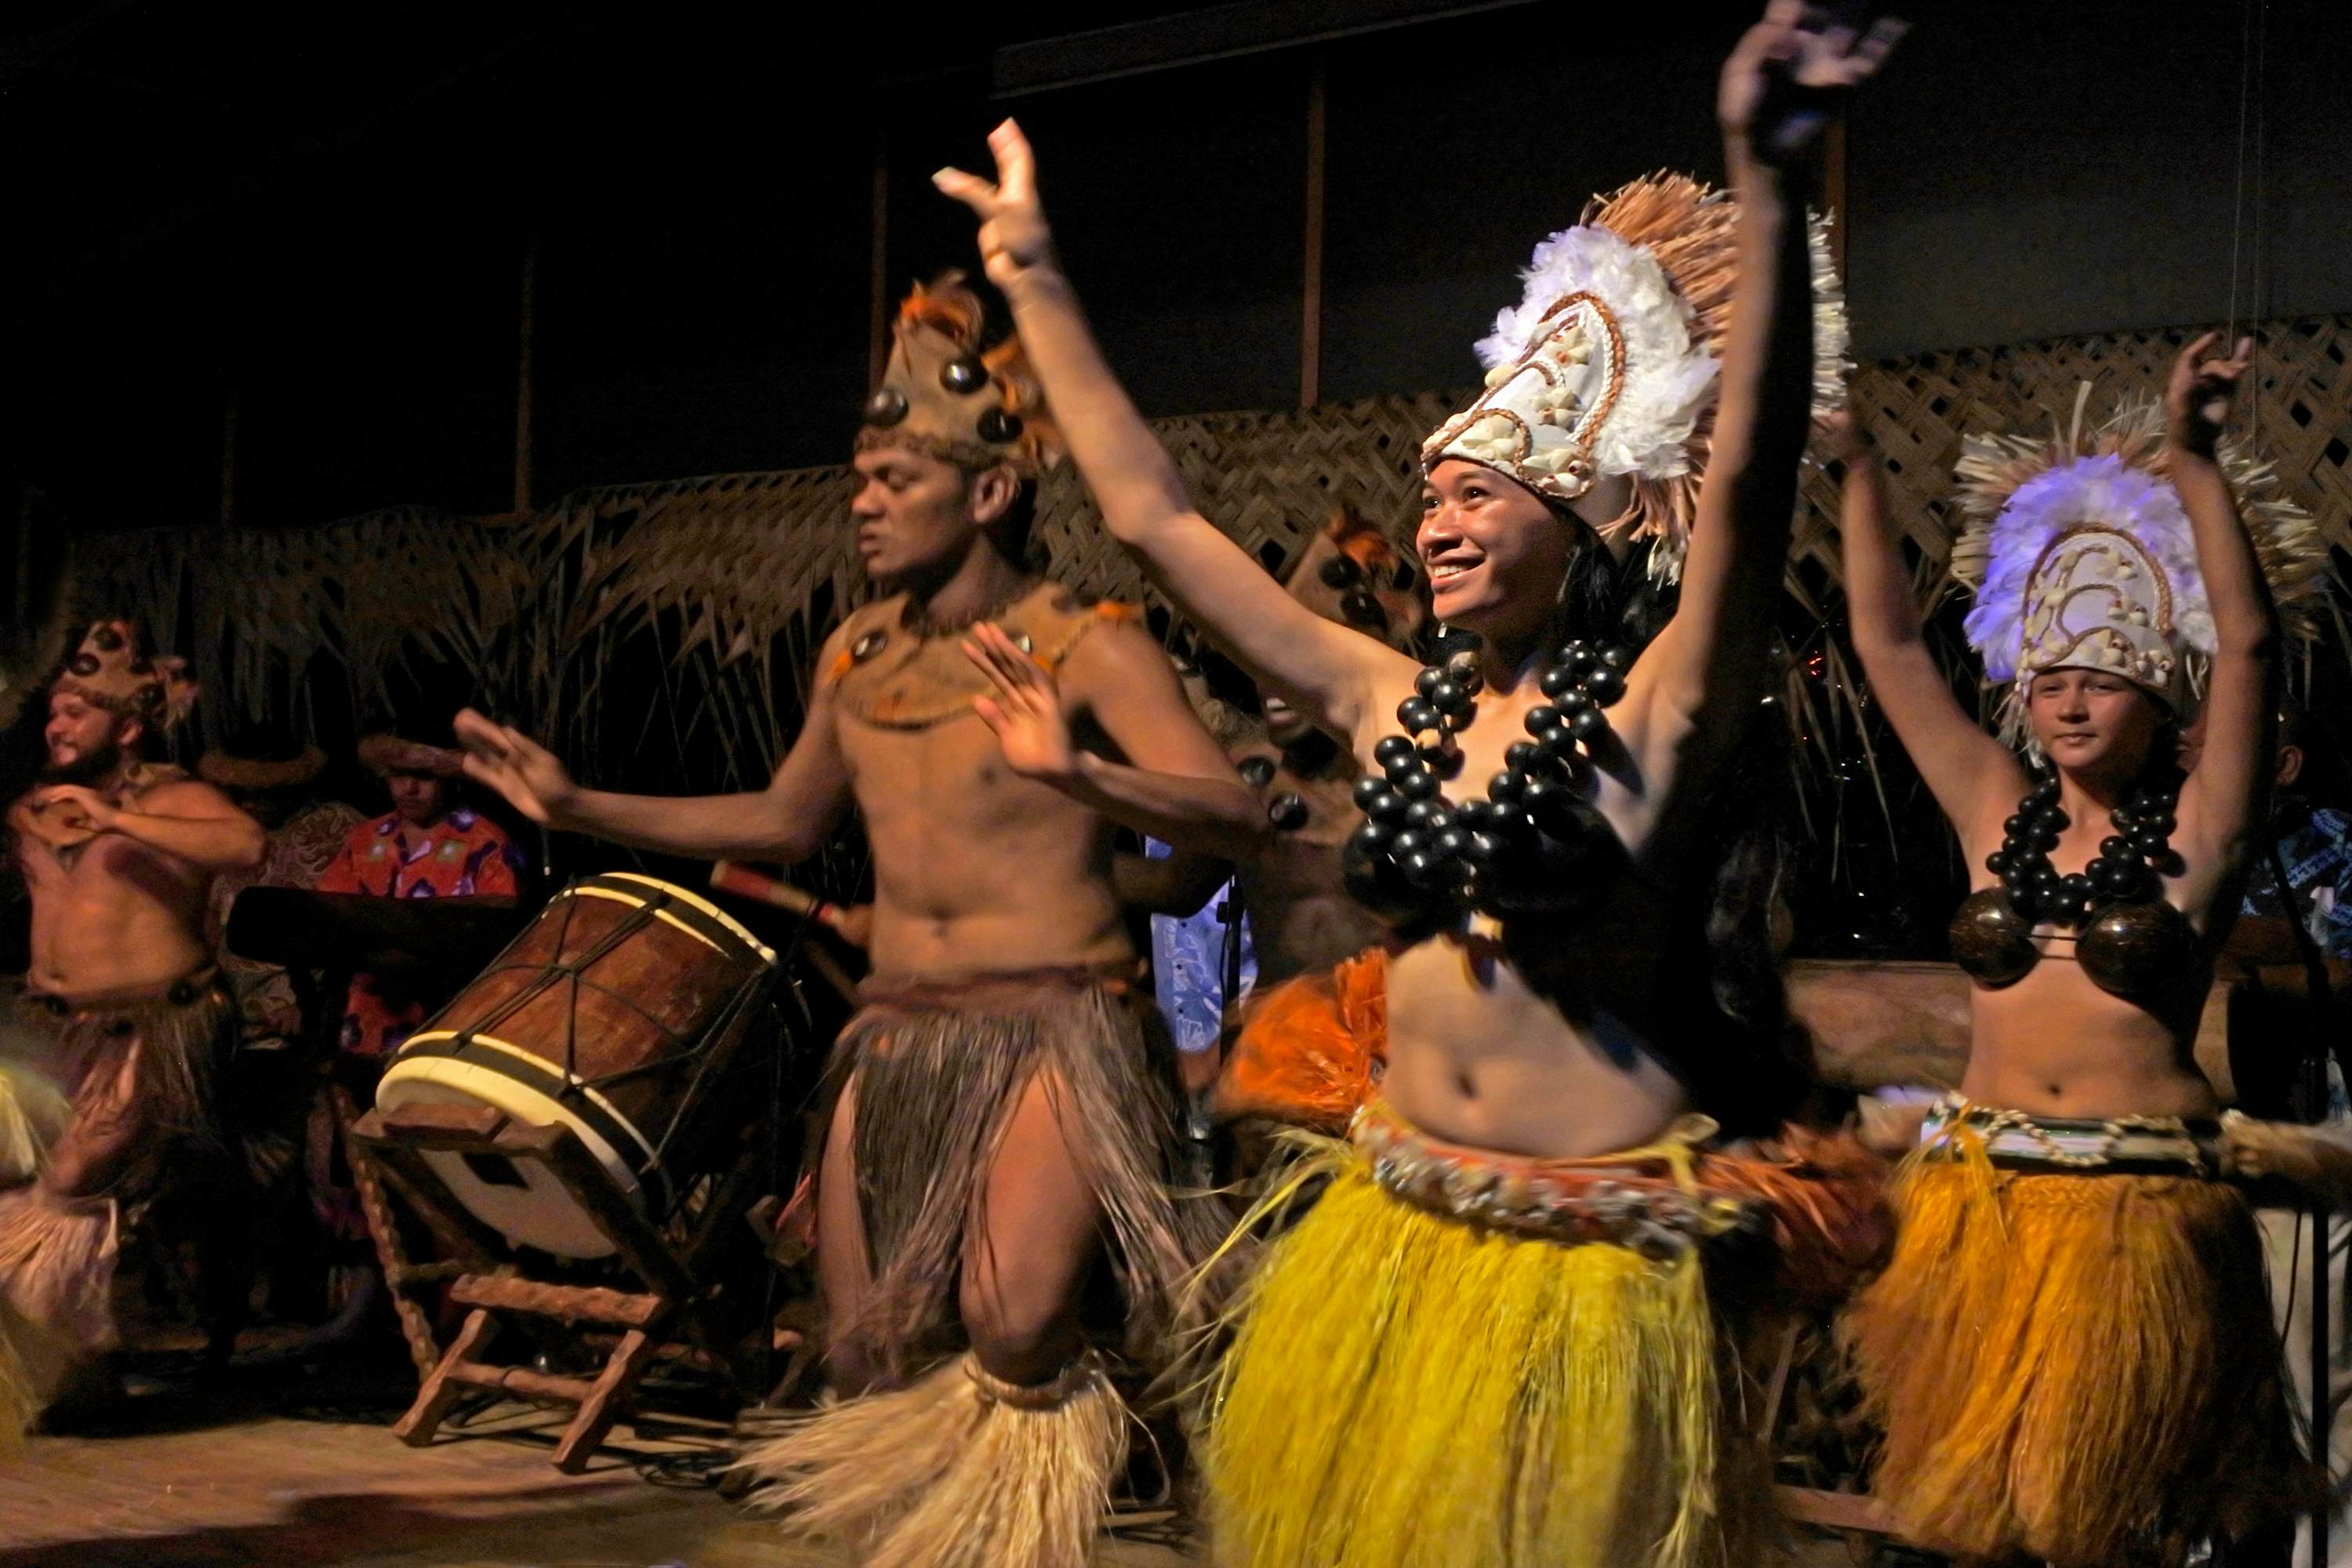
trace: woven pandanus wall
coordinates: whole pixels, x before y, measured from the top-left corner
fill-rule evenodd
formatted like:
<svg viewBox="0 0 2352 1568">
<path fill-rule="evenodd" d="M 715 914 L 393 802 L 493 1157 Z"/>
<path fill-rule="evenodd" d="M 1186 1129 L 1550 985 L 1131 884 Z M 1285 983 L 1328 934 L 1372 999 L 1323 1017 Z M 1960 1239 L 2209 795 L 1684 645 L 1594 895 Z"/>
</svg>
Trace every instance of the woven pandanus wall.
<svg viewBox="0 0 2352 1568">
<path fill-rule="evenodd" d="M 145 614 L 167 645 L 189 654 L 210 696 L 199 712 L 207 736 L 267 710 L 308 727 L 300 681 L 331 662 L 363 700 L 391 664 L 418 656 L 459 665 L 488 700 L 589 749 L 609 742 L 635 754 L 655 741 L 695 750 L 715 745 L 734 780 L 764 774 L 797 722 L 798 688 L 824 631 L 861 590 L 845 521 L 845 468 L 706 478 L 583 491 L 523 520 L 489 524 L 409 508 L 290 532 L 176 529 L 96 537 L 79 552 L 81 604 Z M 1199 416 L 1158 422 L 1203 512 L 1269 564 L 1288 560 L 1337 500 L 1402 529 L 1412 518 L 1418 442 L 1456 399 L 1423 394 L 1282 413 Z M 2071 408 L 2077 381 L 2095 380 L 2103 396 L 2156 389 L 2187 332 L 2164 330 L 1927 354 L 1864 367 L 1854 380 L 1855 404 L 1885 458 L 1893 501 L 1932 570 L 1951 532 L 1949 474 L 1966 432 L 2034 427 Z M 2257 388 L 2242 425 L 2338 549 L 2352 552 L 2352 317 L 2275 322 L 2259 332 Z M 1063 579 L 1096 595 L 1150 599 L 1140 574 L 1096 524 L 1082 488 L 1066 470 L 1045 484 L 1035 537 Z M 1813 469 L 1804 477 L 1795 544 L 1815 616 L 1834 614 L 1835 484 Z M 657 670 L 663 713 L 632 718 L 632 735 L 606 735 L 603 719 L 622 661 Z"/>
</svg>

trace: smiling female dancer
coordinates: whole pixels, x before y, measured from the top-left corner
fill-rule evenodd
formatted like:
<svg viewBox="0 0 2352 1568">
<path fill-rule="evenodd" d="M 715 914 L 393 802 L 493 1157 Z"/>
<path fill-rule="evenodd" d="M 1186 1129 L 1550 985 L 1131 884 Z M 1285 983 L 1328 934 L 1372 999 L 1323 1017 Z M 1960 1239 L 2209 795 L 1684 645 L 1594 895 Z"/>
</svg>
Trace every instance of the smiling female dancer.
<svg viewBox="0 0 2352 1568">
<path fill-rule="evenodd" d="M 2219 431 L 2248 353 L 2211 358 L 2209 334 L 2178 357 L 2165 400 L 2046 441 L 1972 441 L 1960 470 L 1972 523 L 1954 552 L 1954 572 L 1977 595 L 1965 626 L 1992 680 L 2010 682 L 2005 729 L 2031 744 L 2023 760 L 1966 714 L 1928 658 L 1868 454 L 1845 425 L 1844 553 L 1853 634 L 1873 692 L 1960 837 L 1975 886 L 1951 928 L 1954 955 L 1975 981 L 1971 1049 L 1960 1094 L 1937 1104 L 1897 1185 L 1898 1247 L 1851 1320 L 1865 1382 L 1887 1433 L 1874 1487 L 1914 1542 L 1975 1561 L 2042 1560 L 2068 1568 L 2182 1562 L 2200 1541 L 2242 1532 L 2295 1501 L 2305 1473 L 2293 1445 L 2259 1240 L 2243 1197 L 2221 1179 L 2235 1160 L 2190 1049 L 2262 805 L 2279 631 L 2263 566 L 2276 567 L 2283 593 L 2312 581 L 2324 557 L 2303 514 L 2265 496 L 2267 473 L 2238 461 L 2241 500 L 2263 538 L 2263 561 L 2240 520 Z M 2208 745 L 2184 777 L 2171 733 L 2201 668 Z"/>
<path fill-rule="evenodd" d="M 1441 617 L 1482 641 L 1434 670 L 1304 610 L 1190 505 L 1175 470 L 1107 368 L 1055 260 L 1025 142 L 1009 123 L 993 136 L 1000 183 L 945 172 L 940 184 L 980 214 L 985 265 L 1008 299 L 1106 521 L 1185 613 L 1298 710 L 1349 739 L 1369 778 L 1349 868 L 1360 895 L 1434 913 L 1437 933 L 1397 956 L 1386 972 L 1387 1076 L 1344 1142 L 1327 1141 L 1307 1164 L 1330 1185 L 1269 1254 L 1246 1295 L 1217 1388 L 1205 1456 L 1218 1559 L 1264 1568 L 1686 1564 L 1745 1561 L 1754 1516 L 1728 1490 L 1755 1473 L 1727 1415 L 1735 1393 L 1724 1264 L 1744 1243 L 1781 1242 L 1784 1267 L 1827 1275 L 1873 1228 L 1801 1134 L 1779 1150 L 1723 1143 L 1699 1111 L 1754 1116 L 1741 1030 L 1717 1008 L 1701 943 L 1672 945 L 1676 907 L 1704 909 L 1704 809 L 1768 687 L 1767 648 L 1814 385 L 1813 266 L 1801 195 L 1828 100 L 1870 73 L 1893 39 L 1818 33 L 1777 4 L 1725 67 L 1720 108 L 1735 201 L 1670 176 L 1637 182 L 1538 248 L 1525 299 L 1484 345 L 1488 389 L 1426 443 L 1421 548 Z M 1615 646 L 1622 601 L 1680 564 L 1679 610 L 1644 649 Z"/>
</svg>

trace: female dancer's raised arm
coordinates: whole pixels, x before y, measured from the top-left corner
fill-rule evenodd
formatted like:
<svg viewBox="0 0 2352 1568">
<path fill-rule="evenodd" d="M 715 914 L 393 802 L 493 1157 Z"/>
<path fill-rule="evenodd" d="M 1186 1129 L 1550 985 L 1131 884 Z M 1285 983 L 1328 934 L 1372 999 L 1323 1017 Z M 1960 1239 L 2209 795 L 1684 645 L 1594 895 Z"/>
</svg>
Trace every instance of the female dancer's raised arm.
<svg viewBox="0 0 2352 1568">
<path fill-rule="evenodd" d="M 1750 133 L 1776 81 L 1787 90 L 1841 95 L 1874 72 L 1906 30 L 1902 22 L 1885 18 L 1858 40 L 1843 30 L 1814 31 L 1796 26 L 1802 5 L 1775 4 L 1727 58 L 1721 74 L 1717 108 L 1738 218 L 1738 282 L 1721 352 L 1720 392 L 1705 481 L 1699 489 L 1678 608 L 1629 682 L 1629 723 L 1643 716 L 1645 688 L 1684 721 L 1756 700 L 1770 670 L 1759 653 L 1769 635 L 1793 517 L 1797 468 L 1807 441 L 1815 374 L 1812 260 L 1805 204 L 1816 176 L 1825 116 L 1773 115 L 1762 145 Z"/>
<path fill-rule="evenodd" d="M 1033 364 L 1051 398 L 1066 444 L 1113 536 L 1140 556 L 1156 583 L 1229 654 L 1324 727 L 1353 734 L 1379 674 L 1411 676 L 1412 661 L 1383 644 L 1317 616 L 1291 597 L 1254 559 L 1194 510 L 1178 470 L 1106 363 L 1058 260 L 1037 193 L 1034 154 L 1019 127 L 1008 119 L 990 135 L 999 179 L 993 184 L 961 171 L 943 170 L 934 178 L 941 190 L 966 204 L 982 220 L 980 241 L 986 272 L 1009 300 Z"/>
<path fill-rule="evenodd" d="M 1832 453 L 1846 466 L 1840 528 L 1850 631 L 1872 694 L 1942 810 L 1971 843 L 1983 824 L 1998 821 L 2026 787 L 2023 771 L 2013 752 L 1984 731 L 1956 698 L 1922 637 L 1919 611 L 1903 567 L 1898 537 L 1889 526 L 1883 484 L 1874 456 L 1850 413 L 1841 411 L 1828 421 Z"/>
<path fill-rule="evenodd" d="M 2218 460 L 2218 444 L 2232 395 L 2250 362 L 2251 340 L 2241 340 L 2230 357 L 2208 357 L 2218 334 L 2207 333 L 2186 347 L 2172 367 L 2166 395 L 2166 469 L 2189 521 L 2214 636 L 2203 710 L 2205 744 L 2179 791 L 2174 837 L 2187 869 L 2173 895 L 2196 923 L 2207 924 L 2216 891 L 2233 883 L 2245 863 L 2248 836 L 2266 820 L 2267 787 L 2274 768 L 2278 620 L 2258 560 Z"/>
</svg>

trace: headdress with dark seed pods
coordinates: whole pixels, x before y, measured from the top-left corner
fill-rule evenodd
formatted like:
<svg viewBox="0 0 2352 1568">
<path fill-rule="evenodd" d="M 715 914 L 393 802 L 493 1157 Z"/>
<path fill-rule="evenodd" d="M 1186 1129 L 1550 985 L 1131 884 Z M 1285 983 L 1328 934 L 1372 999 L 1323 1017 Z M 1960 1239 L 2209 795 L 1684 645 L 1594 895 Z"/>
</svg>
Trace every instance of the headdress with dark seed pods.
<svg viewBox="0 0 2352 1568">
<path fill-rule="evenodd" d="M 984 350 L 980 346 L 985 315 L 980 299 L 952 272 L 929 285 L 918 285 L 900 306 L 894 331 L 894 345 L 880 383 L 867 401 L 856 443 L 858 452 L 896 447 L 916 451 L 977 471 L 1005 465 L 1031 479 L 1061 459 L 1060 439 L 1016 335 Z"/>
</svg>

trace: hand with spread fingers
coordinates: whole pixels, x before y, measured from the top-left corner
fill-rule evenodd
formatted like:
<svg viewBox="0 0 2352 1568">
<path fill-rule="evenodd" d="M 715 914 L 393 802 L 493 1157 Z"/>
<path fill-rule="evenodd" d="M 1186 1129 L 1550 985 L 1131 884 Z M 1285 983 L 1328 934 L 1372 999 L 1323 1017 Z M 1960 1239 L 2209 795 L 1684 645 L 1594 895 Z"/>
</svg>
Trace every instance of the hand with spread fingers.
<svg viewBox="0 0 2352 1568">
<path fill-rule="evenodd" d="M 1060 705 L 1059 690 L 1053 675 L 993 624 L 981 623 L 962 645 L 964 653 L 986 674 L 996 688 L 996 695 L 976 698 L 973 709 L 997 736 L 1008 765 L 1016 774 L 1055 785 L 1067 782 L 1078 773 L 1077 754 Z"/>
<path fill-rule="evenodd" d="M 1719 85 L 1718 119 L 1727 136 L 1745 140 L 1761 161 L 1776 164 L 1813 150 L 1824 127 L 1842 111 L 1844 97 L 1878 70 L 1909 26 L 1898 17 L 1881 17 L 1862 33 L 1848 26 L 1832 25 L 1823 9 L 1794 0 L 1772 0 L 1761 20 L 1749 29 L 1726 61 Z"/>
<path fill-rule="evenodd" d="M 985 274 L 993 284 L 1009 294 L 1029 272 L 1057 270 L 1051 233 L 1037 195 L 1034 154 L 1017 122 L 1008 118 L 991 133 L 989 140 L 998 175 L 994 184 L 958 169 L 941 169 L 932 177 L 937 189 L 969 206 L 981 220 L 979 241 Z"/>
<path fill-rule="evenodd" d="M 2210 456 L 2217 446 L 2239 384 L 2252 364 L 2252 339 L 2240 337 L 2232 353 L 2225 357 L 2207 353 L 2220 339 L 2220 333 L 2208 331 L 2187 345 L 2171 367 L 2165 399 L 2168 439 L 2174 446 L 2190 452 Z"/>
<path fill-rule="evenodd" d="M 513 729 L 468 708 L 453 720 L 453 731 L 464 752 L 463 765 L 466 776 L 498 792 L 530 821 L 561 828 L 566 809 L 579 794 L 579 787 L 556 755 Z"/>
</svg>

